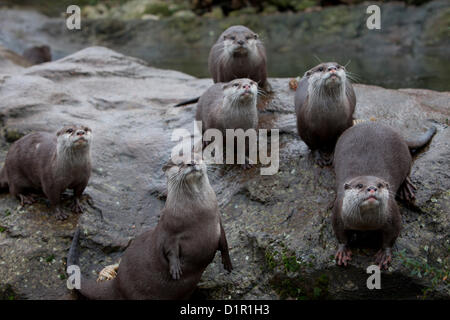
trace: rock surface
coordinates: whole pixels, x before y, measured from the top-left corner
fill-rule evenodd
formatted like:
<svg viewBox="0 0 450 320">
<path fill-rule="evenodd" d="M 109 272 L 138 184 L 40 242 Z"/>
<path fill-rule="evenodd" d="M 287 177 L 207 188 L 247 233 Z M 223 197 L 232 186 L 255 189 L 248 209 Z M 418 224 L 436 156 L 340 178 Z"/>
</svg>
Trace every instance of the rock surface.
<svg viewBox="0 0 450 320">
<path fill-rule="evenodd" d="M 337 244 L 331 228 L 329 204 L 334 198 L 334 176 L 331 168 L 321 169 L 314 165 L 308 149 L 296 133 L 293 99 L 294 92 L 288 88 L 289 79 L 271 78 L 275 93 L 260 112 L 261 128 L 280 128 L 280 171 L 273 176 L 261 176 L 259 167 L 244 171 L 235 166 L 211 166 L 210 179 L 218 198 L 235 269 L 230 275 L 221 268 L 220 253 L 206 271 L 199 286 L 198 297 L 211 299 L 346 298 L 423 298 L 425 288 L 428 297 L 450 297 L 449 282 L 441 279 L 449 272 L 450 170 L 450 130 L 447 125 L 450 112 L 450 93 L 411 89 L 389 90 L 374 86 L 354 85 L 357 96 L 356 119 L 372 118 L 392 124 L 407 135 L 419 134 L 433 123 L 439 129 L 430 146 L 416 156 L 412 172 L 412 180 L 417 186 L 417 200 L 414 206 L 401 206 L 403 217 L 403 229 L 396 245 L 396 256 L 390 270 L 382 273 L 382 290 L 367 290 L 366 285 L 366 268 L 374 262 L 372 249 L 358 249 L 349 268 L 337 267 L 332 259 Z M 70 214 L 68 221 L 60 222 L 48 214 L 45 199 L 22 208 L 17 200 L 6 194 L 0 194 L 0 298 L 54 299 L 69 298 L 65 283 L 65 260 L 75 226 L 79 224 L 83 229 L 81 266 L 84 274 L 93 277 L 105 266 L 117 262 L 130 240 L 157 223 L 159 210 L 164 206 L 165 180 L 161 169 L 175 143 L 170 139 L 174 129 L 183 127 L 193 132 L 195 105 L 182 108 L 171 107 L 177 102 L 200 95 L 212 83 L 212 79 L 198 79 L 179 72 L 152 68 L 144 61 L 126 56 L 102 47 L 91 47 L 57 61 L 23 69 L 7 75 L 0 71 L 0 118 L 4 138 L 0 139 L 0 162 L 4 161 L 10 143 L 22 135 L 34 131 L 54 132 L 65 123 L 78 122 L 91 126 L 94 136 L 92 149 L 93 172 L 83 200 L 86 211 L 81 215 Z M 422 271 L 432 267 L 436 276 L 426 276 Z"/>
</svg>

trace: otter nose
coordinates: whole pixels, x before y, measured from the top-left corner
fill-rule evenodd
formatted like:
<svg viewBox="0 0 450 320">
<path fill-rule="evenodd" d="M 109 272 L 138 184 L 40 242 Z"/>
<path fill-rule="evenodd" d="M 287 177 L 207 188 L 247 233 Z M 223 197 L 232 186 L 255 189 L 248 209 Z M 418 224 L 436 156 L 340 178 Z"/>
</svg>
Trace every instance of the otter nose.
<svg viewBox="0 0 450 320">
<path fill-rule="evenodd" d="M 250 84 L 244 84 L 243 87 L 245 90 L 250 90 L 251 87 Z"/>
<path fill-rule="evenodd" d="M 76 133 L 76 135 L 80 136 L 85 134 L 85 131 L 83 130 L 78 130 Z"/>
<path fill-rule="evenodd" d="M 242 44 L 243 46 L 245 42 L 243 41 L 245 40 L 238 40 L 237 43 L 242 46 Z"/>
<path fill-rule="evenodd" d="M 373 186 L 371 186 L 366 190 L 370 193 L 373 193 L 377 191 L 377 188 Z"/>
<path fill-rule="evenodd" d="M 338 69 L 334 66 L 330 66 L 329 68 L 328 66 L 328 71 L 331 73 L 335 73 L 337 70 Z"/>
</svg>

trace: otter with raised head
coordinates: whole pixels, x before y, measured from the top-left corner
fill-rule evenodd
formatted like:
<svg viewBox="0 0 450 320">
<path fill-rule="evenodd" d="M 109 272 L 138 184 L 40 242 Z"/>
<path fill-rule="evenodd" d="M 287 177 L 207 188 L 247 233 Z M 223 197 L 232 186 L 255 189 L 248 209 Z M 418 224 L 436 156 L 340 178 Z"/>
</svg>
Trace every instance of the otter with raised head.
<svg viewBox="0 0 450 320">
<path fill-rule="evenodd" d="M 235 79 L 244 78 L 248 78 L 256 82 L 260 88 L 268 92 L 270 89 L 267 79 L 266 52 L 263 44 L 260 40 L 258 35 L 245 26 L 238 25 L 230 27 L 223 32 L 213 46 L 210 51 L 208 62 L 208 69 L 213 79 L 214 83 L 229 82 Z M 174 107 L 177 107 L 197 102 L 199 97 L 181 102 Z"/>
<path fill-rule="evenodd" d="M 77 213 L 81 213 L 82 209 L 79 200 L 88 183 L 91 172 L 90 144 L 92 135 L 91 130 L 85 126 L 69 125 L 59 130 L 56 135 L 42 132 L 28 134 L 12 144 L 7 154 L 4 166 L 0 174 L 0 188 L 9 188 L 10 194 L 20 199 L 22 205 L 34 203 L 35 199 L 30 195 L 24 195 L 28 191 L 35 190 L 42 191 L 49 200 L 52 210 L 58 219 L 66 219 L 67 215 L 61 210 L 60 203 L 61 194 L 68 188 L 74 190 L 74 204 L 72 210 Z"/>
<path fill-rule="evenodd" d="M 396 194 L 405 200 L 412 200 L 414 196 L 414 187 L 409 178 L 412 161 L 410 150 L 421 148 L 429 142 L 437 130 L 434 126 L 418 139 L 414 141 L 407 141 L 402 136 L 389 126 L 374 122 L 366 122 L 354 126 L 345 131 L 339 139 L 336 146 L 334 157 L 334 163 L 336 178 L 336 192 L 337 196 L 334 204 L 332 216 L 332 223 L 335 234 L 339 242 L 339 247 L 335 257 L 338 265 L 346 265 L 351 258 L 351 251 L 348 247 L 348 232 L 352 230 L 380 230 L 382 237 L 382 247 L 376 255 L 376 263 L 382 268 L 387 268 L 392 258 L 391 249 L 401 229 L 401 215 L 395 199 Z"/>
<path fill-rule="evenodd" d="M 295 103 L 298 133 L 302 139 L 315 154 L 316 162 L 321 166 L 331 165 L 332 160 L 332 154 L 337 140 L 342 133 L 348 128 L 352 126 L 353 118 L 356 102 L 356 97 L 352 86 L 346 75 L 345 67 L 333 62 L 322 63 L 308 71 L 305 74 L 298 84 L 295 95 Z"/>
<path fill-rule="evenodd" d="M 145 232 L 136 238 L 125 251 L 121 258 L 116 277 L 112 280 L 100 282 L 90 281 L 82 277 L 79 292 L 84 296 L 91 299 L 187 299 L 194 291 L 204 271 L 213 259 L 217 250 L 221 251 L 223 265 L 226 270 L 231 272 L 232 268 L 226 237 L 222 224 L 215 193 L 209 183 L 206 166 L 203 161 L 197 159 L 189 163 L 175 164 L 170 161 L 163 169 L 167 177 L 168 194 L 165 206 L 161 213 L 161 217 L 156 227 Z M 80 231 L 77 229 L 68 255 L 67 266 L 78 265 L 78 240 Z"/>
<path fill-rule="evenodd" d="M 257 94 L 258 90 L 256 82 L 250 79 L 237 79 L 226 83 L 217 83 L 210 87 L 200 98 L 197 107 L 196 116 L 196 120 L 202 122 L 202 133 L 209 129 L 217 129 L 221 131 L 225 139 L 226 136 L 226 129 L 242 129 L 245 131 L 249 129 L 257 129 L 258 123 L 258 113 L 256 105 L 257 101 Z M 247 157 L 246 162 L 243 166 L 246 169 L 251 167 Z"/>
</svg>

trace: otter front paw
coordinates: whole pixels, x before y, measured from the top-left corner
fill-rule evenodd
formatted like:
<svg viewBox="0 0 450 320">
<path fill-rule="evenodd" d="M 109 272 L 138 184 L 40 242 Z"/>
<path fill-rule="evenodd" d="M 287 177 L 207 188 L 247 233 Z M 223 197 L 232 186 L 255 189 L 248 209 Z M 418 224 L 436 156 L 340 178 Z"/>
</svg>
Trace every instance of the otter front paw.
<svg viewBox="0 0 450 320">
<path fill-rule="evenodd" d="M 117 271 L 119 267 L 119 263 L 116 264 L 107 266 L 101 270 L 97 279 L 97 283 L 98 282 L 115 279 L 114 278 L 117 276 Z"/>
<path fill-rule="evenodd" d="M 177 280 L 179 280 L 181 278 L 182 272 L 181 267 L 178 261 L 170 265 L 170 273 L 172 277 L 172 279 Z"/>
<path fill-rule="evenodd" d="M 61 210 L 62 209 L 57 208 L 55 211 L 55 217 L 59 220 L 64 220 L 68 218 L 68 215 Z"/>
<path fill-rule="evenodd" d="M 350 261 L 352 252 L 346 246 L 341 244 L 338 249 L 335 256 L 335 259 L 338 265 L 342 265 L 347 266 L 348 261 Z"/>
<path fill-rule="evenodd" d="M 72 212 L 79 214 L 83 213 L 84 209 L 82 205 L 80 203 L 79 199 L 75 199 L 73 204 L 71 208 L 72 210 Z"/>
<path fill-rule="evenodd" d="M 378 265 L 380 269 L 385 269 L 387 270 L 391 261 L 392 261 L 392 255 L 390 247 L 385 249 L 380 249 L 376 255 L 376 262 Z"/>
<path fill-rule="evenodd" d="M 19 194 L 19 195 L 21 206 L 24 206 L 26 204 L 32 204 L 37 201 L 36 200 L 32 195 L 26 195 Z"/>
<path fill-rule="evenodd" d="M 333 153 L 329 153 L 325 152 L 319 150 L 315 155 L 315 160 L 316 164 L 320 166 L 320 167 L 324 167 L 332 165 L 333 161 Z"/>
</svg>

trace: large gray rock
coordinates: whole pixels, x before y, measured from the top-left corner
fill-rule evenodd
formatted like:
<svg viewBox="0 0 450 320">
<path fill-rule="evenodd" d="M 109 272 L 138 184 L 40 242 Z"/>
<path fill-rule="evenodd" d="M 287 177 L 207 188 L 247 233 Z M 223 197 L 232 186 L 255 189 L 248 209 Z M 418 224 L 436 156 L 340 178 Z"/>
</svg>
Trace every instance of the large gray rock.
<svg viewBox="0 0 450 320">
<path fill-rule="evenodd" d="M 412 179 L 418 187 L 416 205 L 403 208 L 403 230 L 397 242 L 397 252 L 404 252 L 402 257 L 396 256 L 391 269 L 382 275 L 382 290 L 369 291 L 366 287 L 366 267 L 374 263 L 374 249 L 358 249 L 349 268 L 336 267 L 332 258 L 337 245 L 331 226 L 328 205 L 334 198 L 334 176 L 331 168 L 321 169 L 314 165 L 307 147 L 296 134 L 293 92 L 288 86 L 289 79 L 272 79 L 271 83 L 276 93 L 265 104 L 261 104 L 260 127 L 280 129 L 280 171 L 273 176 L 261 176 L 259 166 L 246 172 L 235 166 L 211 166 L 210 179 L 218 198 L 235 269 L 230 275 L 221 268 L 219 253 L 206 271 L 199 286 L 199 295 L 210 299 L 345 298 L 415 298 L 423 295 L 423 289 L 431 288 L 431 297 L 450 297 L 448 286 L 440 272 L 448 272 L 450 173 L 449 155 L 450 131 L 447 126 L 450 104 L 450 93 L 424 90 L 389 90 L 373 86 L 355 85 L 358 102 L 355 117 L 368 120 L 372 118 L 392 124 L 408 135 L 419 134 L 432 124 L 426 119 L 432 119 L 439 131 L 429 146 L 416 157 L 412 171 Z M 17 200 L 6 194 L 0 195 L 0 297 L 43 299 L 68 297 L 65 282 L 65 259 L 75 226 L 79 224 L 83 229 L 81 263 L 83 272 L 93 278 L 102 267 L 116 262 L 131 239 L 157 223 L 159 210 L 164 206 L 165 180 L 161 169 L 175 143 L 170 137 L 175 128 L 185 128 L 193 132 L 195 105 L 182 108 L 171 107 L 177 102 L 200 95 L 213 82 L 209 79 L 198 79 L 176 71 L 156 69 L 139 59 L 128 57 L 102 47 L 91 47 L 57 61 L 19 70 L 11 75 L 0 74 L 0 117 L 5 139 L 0 139 L 0 161 L 4 161 L 10 142 L 31 131 L 54 132 L 65 123 L 78 122 L 85 123 L 93 129 L 93 171 L 83 202 L 86 209 L 82 215 L 71 214 L 68 220 L 61 222 L 48 214 L 45 199 L 22 208 Z M 423 275 L 423 269 L 434 267 L 435 276 Z"/>
</svg>

